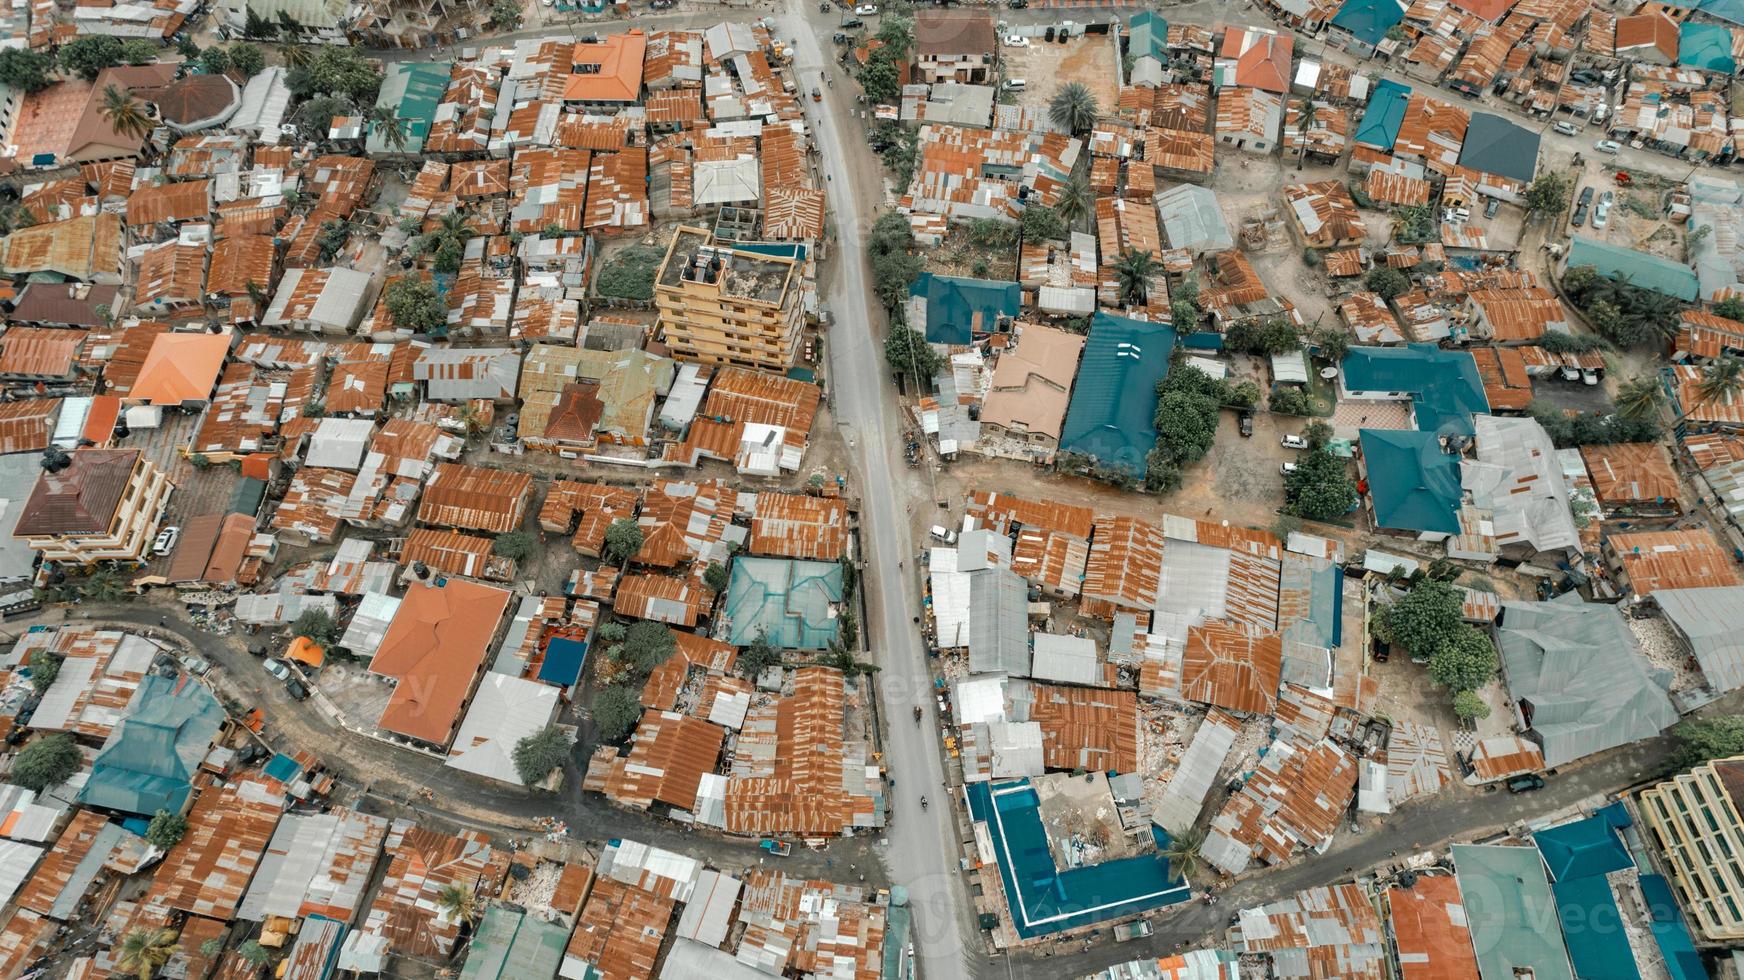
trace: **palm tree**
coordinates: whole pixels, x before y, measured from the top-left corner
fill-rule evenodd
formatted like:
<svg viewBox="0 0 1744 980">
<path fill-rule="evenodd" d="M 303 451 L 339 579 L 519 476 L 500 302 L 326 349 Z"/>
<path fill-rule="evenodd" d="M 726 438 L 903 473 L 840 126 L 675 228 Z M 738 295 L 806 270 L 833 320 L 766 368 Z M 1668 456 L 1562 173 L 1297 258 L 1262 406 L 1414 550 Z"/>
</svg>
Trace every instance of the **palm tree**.
<svg viewBox="0 0 1744 980">
<path fill-rule="evenodd" d="M 440 890 L 435 900 L 438 909 L 451 921 L 461 923 L 470 923 L 475 919 L 478 911 L 478 896 L 476 890 L 459 883 L 451 883 Z"/>
<path fill-rule="evenodd" d="M 1717 358 L 1704 367 L 1696 384 L 1700 403 L 1718 402 L 1724 404 L 1730 404 L 1744 392 L 1744 360 L 1728 355 Z"/>
<path fill-rule="evenodd" d="M 1062 185 L 1058 199 L 1054 206 L 1055 212 L 1070 226 L 1091 210 L 1091 196 L 1087 181 L 1081 177 L 1073 177 Z"/>
<path fill-rule="evenodd" d="M 117 134 L 130 137 L 143 138 L 152 128 L 151 122 L 138 101 L 127 92 L 112 84 L 105 88 L 100 109 L 101 114 Z"/>
<path fill-rule="evenodd" d="M 1060 88 L 1049 102 L 1049 117 L 1054 124 L 1076 135 L 1088 130 L 1094 125 L 1098 115 L 1098 107 L 1095 97 L 1083 83 L 1070 82 Z"/>
<path fill-rule="evenodd" d="M 1121 289 L 1122 297 L 1130 303 L 1142 303 L 1148 296 L 1149 281 L 1159 268 L 1151 250 L 1137 251 L 1129 249 L 1118 258 L 1115 269 Z"/>
<path fill-rule="evenodd" d="M 101 568 L 89 574 L 81 587 L 81 592 L 85 598 L 93 602 L 108 603 L 119 601 L 125 594 L 125 590 L 114 570 L 107 568 Z"/>
<path fill-rule="evenodd" d="M 308 46 L 291 41 L 287 41 L 279 45 L 279 51 L 282 59 L 287 68 L 305 67 L 309 64 L 313 56 L 311 50 Z"/>
<path fill-rule="evenodd" d="M 396 151 L 404 149 L 407 141 L 407 135 L 403 123 L 394 107 L 377 105 L 370 108 L 365 115 L 366 120 L 372 128 L 389 148 Z"/>
<path fill-rule="evenodd" d="M 1618 413 L 1626 418 L 1638 420 L 1656 418 L 1665 400 L 1665 391 L 1657 379 L 1649 374 L 1628 380 L 1619 386 L 1615 400 Z"/>
<path fill-rule="evenodd" d="M 158 971 L 175 953 L 179 932 L 174 929 L 161 927 L 153 929 L 142 928 L 133 930 L 124 936 L 117 948 L 119 955 L 117 966 L 122 970 L 134 973 L 141 980 L 152 980 Z"/>
<path fill-rule="evenodd" d="M 1184 880 L 1196 874 L 1201 862 L 1201 851 L 1205 836 L 1205 832 L 1195 827 L 1191 827 L 1179 833 L 1171 833 L 1169 844 L 1161 853 L 1168 862 L 1169 870 L 1180 879 Z"/>
<path fill-rule="evenodd" d="M 1316 103 L 1311 100 L 1304 98 L 1300 104 L 1298 132 L 1300 145 L 1299 149 L 1298 172 L 1302 169 L 1305 162 L 1308 147 L 1307 132 L 1317 120 L 1317 110 Z"/>
</svg>

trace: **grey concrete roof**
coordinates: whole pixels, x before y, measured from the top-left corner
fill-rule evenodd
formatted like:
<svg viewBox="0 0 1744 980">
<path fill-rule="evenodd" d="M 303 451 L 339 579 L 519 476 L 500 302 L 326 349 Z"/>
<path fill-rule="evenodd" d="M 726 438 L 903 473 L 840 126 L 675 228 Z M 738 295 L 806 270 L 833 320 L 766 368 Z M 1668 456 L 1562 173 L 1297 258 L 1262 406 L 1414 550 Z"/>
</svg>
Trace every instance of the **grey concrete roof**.
<svg viewBox="0 0 1744 980">
<path fill-rule="evenodd" d="M 1744 685 L 1744 637 L 1738 630 L 1744 623 L 1744 586 L 1657 590 L 1653 598 L 1689 645 L 1709 685 L 1717 692 L 1729 691 Z"/>
<path fill-rule="evenodd" d="M 1030 641 L 1028 629 L 1028 585 L 1020 576 L 1005 568 L 989 568 L 970 573 L 970 672 L 975 673 L 1003 672 L 1026 677 L 1030 672 Z"/>
</svg>

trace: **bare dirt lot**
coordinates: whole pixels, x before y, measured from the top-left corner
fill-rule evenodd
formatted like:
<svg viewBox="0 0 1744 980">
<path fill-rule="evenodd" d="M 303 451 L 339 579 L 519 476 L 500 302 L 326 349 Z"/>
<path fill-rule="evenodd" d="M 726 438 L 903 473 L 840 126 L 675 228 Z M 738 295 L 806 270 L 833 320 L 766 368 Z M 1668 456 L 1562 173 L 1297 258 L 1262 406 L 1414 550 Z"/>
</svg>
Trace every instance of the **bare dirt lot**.
<svg viewBox="0 0 1744 980">
<path fill-rule="evenodd" d="M 1111 35 L 1081 35 L 1063 44 L 1048 43 L 1041 37 L 1033 37 L 1028 47 L 1001 47 L 1005 79 L 1025 79 L 1026 87 L 1018 96 L 1019 103 L 1044 112 L 1049 102 L 1060 86 L 1072 82 L 1082 83 L 1090 90 L 1099 106 L 1110 107 L 1118 103 L 1118 83 L 1120 60 L 1117 37 Z"/>
</svg>

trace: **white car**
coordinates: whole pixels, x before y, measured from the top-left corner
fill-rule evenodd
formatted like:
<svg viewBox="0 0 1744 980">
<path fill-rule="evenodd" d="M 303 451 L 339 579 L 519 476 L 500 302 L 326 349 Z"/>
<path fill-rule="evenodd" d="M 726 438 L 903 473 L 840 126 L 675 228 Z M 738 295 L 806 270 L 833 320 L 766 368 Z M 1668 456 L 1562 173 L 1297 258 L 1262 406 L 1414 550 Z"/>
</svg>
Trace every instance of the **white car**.
<svg viewBox="0 0 1744 980">
<path fill-rule="evenodd" d="M 1575 367 L 1565 365 L 1561 367 L 1559 372 L 1561 377 L 1564 381 L 1572 382 L 1580 380 L 1580 370 Z"/>
<path fill-rule="evenodd" d="M 1304 450 L 1308 448 L 1308 441 L 1299 435 L 1290 434 L 1286 434 L 1281 437 L 1281 445 L 1290 449 Z"/>
<path fill-rule="evenodd" d="M 1583 368 L 1581 371 L 1581 379 L 1583 384 L 1587 386 L 1595 386 L 1599 384 L 1599 378 L 1595 369 L 1589 368 Z"/>
<path fill-rule="evenodd" d="M 1615 141 L 1609 140 L 1600 140 L 1595 142 L 1594 149 L 1600 152 L 1610 154 L 1617 154 L 1621 148 L 1621 144 Z"/>
<path fill-rule="evenodd" d="M 1557 121 L 1554 126 L 1555 131 L 1563 135 L 1572 136 L 1578 135 L 1580 129 L 1570 121 Z"/>
<path fill-rule="evenodd" d="M 1297 463 L 1285 462 L 1280 465 L 1279 471 L 1282 476 L 1287 476 L 1297 471 L 1298 467 Z"/>
<path fill-rule="evenodd" d="M 861 16 L 874 15 L 878 14 L 880 8 L 875 4 L 859 4 L 854 9 L 854 13 Z"/>
<path fill-rule="evenodd" d="M 153 551 L 154 555 L 164 555 L 169 553 L 174 547 L 179 537 L 179 527 L 172 526 L 163 529 L 154 540 Z"/>
<path fill-rule="evenodd" d="M 1030 46 L 1030 39 L 1024 36 L 1014 34 L 1006 37 L 1005 41 L 1005 45 L 1011 47 L 1026 47 Z"/>
<path fill-rule="evenodd" d="M 281 681 L 287 680 L 291 675 L 291 670 L 286 662 L 277 658 L 271 658 L 263 661 L 263 667 L 271 676 Z"/>
</svg>

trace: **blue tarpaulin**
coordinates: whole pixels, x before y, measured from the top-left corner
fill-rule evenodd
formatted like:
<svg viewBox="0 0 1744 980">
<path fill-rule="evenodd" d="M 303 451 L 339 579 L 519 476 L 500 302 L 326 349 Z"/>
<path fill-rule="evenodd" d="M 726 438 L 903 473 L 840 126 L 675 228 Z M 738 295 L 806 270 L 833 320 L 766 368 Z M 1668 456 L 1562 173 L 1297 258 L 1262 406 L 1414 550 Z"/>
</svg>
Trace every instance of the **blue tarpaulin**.
<svg viewBox="0 0 1744 980">
<path fill-rule="evenodd" d="M 586 642 L 564 637 L 556 637 L 549 642 L 544 660 L 537 675 L 537 680 L 572 687 L 578 680 L 586 658 L 588 647 Z"/>
</svg>

